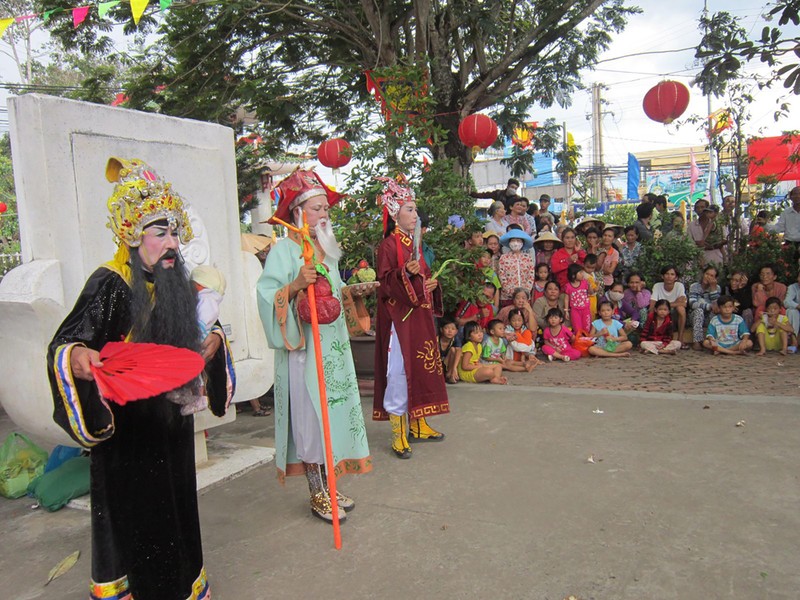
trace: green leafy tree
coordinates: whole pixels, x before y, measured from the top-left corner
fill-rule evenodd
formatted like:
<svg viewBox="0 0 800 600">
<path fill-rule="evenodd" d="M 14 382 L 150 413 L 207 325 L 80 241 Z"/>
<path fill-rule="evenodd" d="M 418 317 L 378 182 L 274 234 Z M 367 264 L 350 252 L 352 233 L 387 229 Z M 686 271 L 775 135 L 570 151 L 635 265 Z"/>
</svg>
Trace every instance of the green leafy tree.
<svg viewBox="0 0 800 600">
<path fill-rule="evenodd" d="M 773 69 L 774 79 L 783 81 L 783 86 L 796 95 L 800 95 L 800 64 L 797 60 L 800 55 L 800 37 L 797 33 L 797 27 L 800 23 L 800 0 L 778 0 L 767 5 L 765 24 L 757 37 L 751 38 L 749 32 L 740 25 L 740 19 L 728 12 L 723 11 L 701 17 L 700 26 L 704 34 L 695 56 L 705 64 L 697 79 L 704 93 L 718 95 L 725 91 L 726 86 L 739 78 L 745 65 L 752 61 L 757 60 Z M 772 24 L 777 17 L 777 24 Z"/>
<path fill-rule="evenodd" d="M 15 253 L 20 251 L 19 225 L 17 211 L 17 206 L 10 148 L 10 141 L 7 133 L 0 140 L 0 202 L 4 203 L 7 208 L 6 212 L 0 215 L 0 253 Z"/>
<path fill-rule="evenodd" d="M 472 162 L 471 153 L 459 141 L 456 128 L 463 117 L 476 111 L 491 110 L 504 132 L 524 120 L 532 106 L 568 105 L 570 94 L 581 86 L 579 72 L 591 66 L 636 9 L 625 7 L 621 0 L 572 0 L 568 2 L 455 0 L 379 0 L 359 3 L 334 0 L 236 0 L 231 2 L 186 4 L 167 13 L 157 43 L 140 58 L 136 77 L 127 88 L 136 107 L 155 100 L 166 114 L 220 121 L 237 105 L 254 110 L 265 127 L 282 133 L 289 144 L 318 139 L 334 127 L 354 140 L 368 133 L 351 128 L 353 111 L 373 101 L 364 86 L 366 71 L 381 79 L 388 109 L 413 119 L 416 99 L 426 95 L 435 101 L 428 117 L 445 135 L 432 141 L 433 158 L 455 158 L 462 170 Z M 92 50 L 91 26 L 72 30 L 62 23 L 56 28 L 66 43 Z M 155 25 L 147 14 L 139 26 L 146 31 Z M 405 79 L 396 71 L 387 78 L 386 69 L 410 69 Z M 109 13 L 116 18 L 130 18 L 126 9 Z M 47 0 L 47 5 L 66 6 L 68 0 Z M 160 94 L 153 93 L 158 86 L 166 86 Z M 94 16 L 91 25 L 101 26 Z"/>
</svg>

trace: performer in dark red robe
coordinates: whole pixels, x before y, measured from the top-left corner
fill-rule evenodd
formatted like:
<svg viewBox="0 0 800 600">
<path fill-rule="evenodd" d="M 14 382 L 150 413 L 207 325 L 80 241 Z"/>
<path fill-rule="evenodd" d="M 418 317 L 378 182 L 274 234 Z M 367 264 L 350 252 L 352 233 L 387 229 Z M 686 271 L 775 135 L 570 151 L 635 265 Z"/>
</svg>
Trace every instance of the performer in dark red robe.
<svg viewBox="0 0 800 600">
<path fill-rule="evenodd" d="M 379 283 L 377 307 L 374 408 L 373 420 L 389 420 L 392 426 L 392 449 L 399 458 L 411 458 L 410 441 L 442 441 L 445 435 L 431 428 L 426 421 L 427 417 L 449 412 L 449 404 L 439 354 L 434 317 L 442 315 L 442 298 L 441 291 L 422 255 L 415 196 L 410 188 L 387 178 L 378 178 L 388 184 L 379 198 L 396 227 L 387 234 L 377 251 L 377 275 Z"/>
</svg>

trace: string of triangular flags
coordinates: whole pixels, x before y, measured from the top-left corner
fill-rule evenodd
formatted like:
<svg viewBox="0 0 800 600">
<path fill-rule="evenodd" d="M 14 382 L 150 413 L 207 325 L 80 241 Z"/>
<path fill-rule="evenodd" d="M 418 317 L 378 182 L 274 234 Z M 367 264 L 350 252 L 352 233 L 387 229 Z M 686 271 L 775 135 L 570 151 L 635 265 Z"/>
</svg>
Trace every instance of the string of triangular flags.
<svg viewBox="0 0 800 600">
<path fill-rule="evenodd" d="M 0 38 L 4 35 L 6 31 L 12 24 L 27 20 L 40 18 L 46 22 L 55 14 L 63 12 L 72 12 L 73 27 L 77 28 L 87 17 L 91 8 L 96 8 L 101 19 L 112 9 L 123 2 L 123 0 L 107 0 L 95 5 L 85 5 L 68 9 L 58 8 L 45 11 L 41 13 L 35 13 L 3 18 L 0 18 Z M 124 0 L 126 3 L 130 3 L 133 20 L 137 24 L 151 0 Z M 165 12 L 172 4 L 173 0 L 159 0 L 160 10 Z"/>
</svg>

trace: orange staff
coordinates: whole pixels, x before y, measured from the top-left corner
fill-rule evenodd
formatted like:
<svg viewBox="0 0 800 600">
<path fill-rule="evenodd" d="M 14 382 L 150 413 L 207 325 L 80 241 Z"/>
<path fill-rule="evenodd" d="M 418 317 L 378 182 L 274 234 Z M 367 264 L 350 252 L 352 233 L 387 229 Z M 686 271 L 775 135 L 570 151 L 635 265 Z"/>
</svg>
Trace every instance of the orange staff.
<svg viewBox="0 0 800 600">
<path fill-rule="evenodd" d="M 339 518 L 339 510 L 336 485 L 335 469 L 329 423 L 328 407 L 321 348 L 321 341 L 314 285 L 312 284 L 306 289 L 310 310 L 312 334 L 314 341 L 316 366 L 318 382 L 320 406 L 322 421 L 326 461 L 328 466 L 327 471 L 327 478 L 332 509 L 334 542 L 337 551 L 342 545 Z M 303 228 L 298 228 L 285 222 L 273 215 L 273 219 L 288 229 L 300 234 L 302 238 L 302 255 L 306 264 L 317 266 L 314 262 L 314 250 L 313 243 L 310 237 L 308 225 L 304 221 Z"/>
</svg>

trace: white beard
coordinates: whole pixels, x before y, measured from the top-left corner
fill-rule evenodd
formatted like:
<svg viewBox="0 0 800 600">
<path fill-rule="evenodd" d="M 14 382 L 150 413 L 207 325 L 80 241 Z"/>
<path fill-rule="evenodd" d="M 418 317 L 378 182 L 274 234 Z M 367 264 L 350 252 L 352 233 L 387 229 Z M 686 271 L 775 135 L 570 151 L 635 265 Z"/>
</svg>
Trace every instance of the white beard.
<svg viewBox="0 0 800 600">
<path fill-rule="evenodd" d="M 315 227 L 316 239 L 326 256 L 335 262 L 339 261 L 342 255 L 342 251 L 333 231 L 331 223 L 329 219 L 321 219 Z"/>
</svg>

